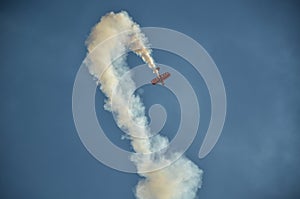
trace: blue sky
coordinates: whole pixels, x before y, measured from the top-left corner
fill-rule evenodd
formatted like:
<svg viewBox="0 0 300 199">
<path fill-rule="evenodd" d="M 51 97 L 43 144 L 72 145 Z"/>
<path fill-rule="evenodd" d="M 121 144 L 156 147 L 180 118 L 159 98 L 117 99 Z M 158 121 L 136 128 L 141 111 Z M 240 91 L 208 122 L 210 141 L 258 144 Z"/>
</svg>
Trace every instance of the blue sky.
<svg viewBox="0 0 300 199">
<path fill-rule="evenodd" d="M 197 136 L 187 154 L 204 172 L 203 186 L 197 196 L 202 199 L 261 198 L 299 198 L 300 163 L 299 104 L 300 97 L 299 88 L 299 63 L 300 41 L 299 4 L 295 1 L 215 1 L 136 1 L 131 0 L 97 1 L 70 0 L 36 1 L 18 1 L 1 1 L 0 12 L 1 34 L 0 72 L 1 106 L 0 161 L 1 182 L 0 194 L 1 198 L 59 199 L 102 198 L 115 198 L 134 199 L 134 187 L 140 178 L 136 175 L 119 172 L 102 165 L 89 154 L 81 143 L 76 131 L 72 117 L 71 100 L 73 83 L 77 71 L 86 54 L 84 43 L 91 29 L 103 15 L 110 11 L 126 10 L 142 27 L 152 26 L 170 28 L 186 34 L 200 43 L 212 57 L 220 70 L 226 87 L 228 106 L 227 119 L 221 138 L 212 152 L 204 159 L 200 160 L 197 156 L 209 119 L 209 95 L 201 78 L 195 76 L 189 65 L 179 58 L 164 52 L 154 51 L 153 55 L 157 62 L 176 67 L 192 82 L 199 85 L 197 95 L 200 99 L 201 115 L 201 125 Z M 115 132 L 108 136 L 119 146 L 129 148 L 128 142 L 121 140 L 121 134 L 115 127 L 110 114 L 102 109 L 104 97 L 99 91 L 96 96 L 97 100 L 98 115 L 104 115 L 107 128 Z M 161 89 L 146 88 L 143 96 L 146 107 L 157 101 L 155 92 L 163 93 L 162 103 L 168 108 L 168 102 L 176 103 L 173 98 Z M 165 130 L 167 136 L 172 137 L 172 131 L 178 118 L 170 117 Z M 140 63 L 135 57 L 129 63 Z"/>
</svg>

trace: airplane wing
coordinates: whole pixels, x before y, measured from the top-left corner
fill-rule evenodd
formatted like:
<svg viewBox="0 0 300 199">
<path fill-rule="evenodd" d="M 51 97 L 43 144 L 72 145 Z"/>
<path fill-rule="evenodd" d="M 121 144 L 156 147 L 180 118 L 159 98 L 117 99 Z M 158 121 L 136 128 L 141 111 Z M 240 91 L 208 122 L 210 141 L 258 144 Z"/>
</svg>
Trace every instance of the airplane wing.
<svg viewBox="0 0 300 199">
<path fill-rule="evenodd" d="M 169 76 L 170 78 L 170 73 L 168 72 L 166 72 L 161 75 L 161 79 L 164 80 L 168 78 Z"/>
<path fill-rule="evenodd" d="M 157 76 L 156 78 L 155 78 L 150 82 L 154 85 L 160 82 L 160 80 Z"/>
</svg>

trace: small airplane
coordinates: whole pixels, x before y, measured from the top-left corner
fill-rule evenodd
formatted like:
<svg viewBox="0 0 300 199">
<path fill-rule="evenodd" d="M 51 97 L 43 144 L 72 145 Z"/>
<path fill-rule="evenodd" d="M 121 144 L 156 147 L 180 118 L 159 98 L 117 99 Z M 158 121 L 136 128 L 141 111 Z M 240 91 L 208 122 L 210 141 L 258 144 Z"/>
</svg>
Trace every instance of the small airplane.
<svg viewBox="0 0 300 199">
<path fill-rule="evenodd" d="M 171 74 L 168 72 L 166 72 L 162 74 L 159 73 L 160 67 L 157 67 L 153 69 L 153 73 L 156 73 L 157 77 L 152 80 L 151 81 L 152 84 L 155 85 L 158 83 L 162 83 L 160 84 L 164 85 L 164 80 L 165 80 L 170 77 Z"/>
</svg>

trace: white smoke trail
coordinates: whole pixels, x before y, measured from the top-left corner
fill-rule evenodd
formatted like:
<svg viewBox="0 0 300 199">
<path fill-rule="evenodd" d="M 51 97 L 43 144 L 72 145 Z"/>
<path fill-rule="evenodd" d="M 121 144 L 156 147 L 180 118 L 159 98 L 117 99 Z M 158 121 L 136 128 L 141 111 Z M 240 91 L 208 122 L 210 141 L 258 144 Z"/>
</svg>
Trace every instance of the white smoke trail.
<svg viewBox="0 0 300 199">
<path fill-rule="evenodd" d="M 168 139 L 159 135 L 152 137 L 150 132 L 145 114 L 145 109 L 139 97 L 130 95 L 135 90 L 135 84 L 129 76 L 122 85 L 118 85 L 122 75 L 129 70 L 126 64 L 126 57 L 123 56 L 128 49 L 133 51 L 143 59 L 152 69 L 156 67 L 151 56 L 151 51 L 147 45 L 147 41 L 137 24 L 133 22 L 126 12 L 115 13 L 111 12 L 103 17 L 99 23 L 95 26 L 86 42 L 89 53 L 89 58 L 88 67 L 91 74 L 96 77 L 102 91 L 108 98 L 105 106 L 107 110 L 111 111 L 117 116 L 116 120 L 119 127 L 128 132 L 134 150 L 139 154 L 144 154 L 158 151 L 168 145 Z M 149 156 L 137 155 L 132 158 L 137 167 L 139 173 L 143 178 L 138 184 L 136 188 L 136 197 L 139 199 L 191 199 L 195 197 L 197 191 L 201 184 L 202 171 L 193 163 L 183 156 L 174 162 L 177 154 L 163 155 L 158 156 Z M 141 172 L 154 167 L 154 165 L 162 165 L 166 163 L 170 165 L 162 169 L 146 173 Z M 101 47 L 95 48 L 101 42 Z M 112 36 L 119 34 L 116 38 Z M 117 56 L 121 58 L 116 60 Z"/>
</svg>

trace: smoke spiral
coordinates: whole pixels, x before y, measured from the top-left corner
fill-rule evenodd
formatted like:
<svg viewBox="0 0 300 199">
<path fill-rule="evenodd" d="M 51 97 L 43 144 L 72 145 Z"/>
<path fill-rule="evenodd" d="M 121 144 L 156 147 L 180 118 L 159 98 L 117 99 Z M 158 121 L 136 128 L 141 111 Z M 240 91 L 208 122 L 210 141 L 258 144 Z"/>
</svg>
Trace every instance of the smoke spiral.
<svg viewBox="0 0 300 199">
<path fill-rule="evenodd" d="M 148 65 L 152 69 L 156 67 L 150 53 L 152 52 L 148 47 L 147 40 L 140 30 L 139 26 L 133 22 L 126 12 L 110 13 L 103 17 L 99 23 L 94 27 L 86 43 L 89 51 L 89 57 L 86 63 L 90 73 L 95 77 L 97 82 L 100 86 L 101 91 L 107 96 L 107 100 L 105 108 L 115 114 L 116 121 L 118 126 L 129 134 L 133 148 L 137 153 L 131 157 L 137 168 L 138 173 L 145 178 L 138 183 L 136 190 L 136 197 L 142 199 L 190 199 L 195 197 L 197 189 L 200 188 L 202 172 L 195 164 L 179 153 L 157 153 L 169 145 L 168 139 L 159 135 L 151 137 L 151 133 L 148 127 L 147 119 L 145 116 L 145 109 L 139 97 L 130 95 L 134 92 L 136 87 L 134 82 L 130 76 L 123 77 L 125 73 L 129 70 L 126 64 L 126 52 L 128 49 L 133 51 L 143 59 Z M 161 169 L 149 172 L 143 172 L 160 166 L 158 165 L 170 165 Z M 101 48 L 96 46 L 101 43 Z M 122 78 L 122 84 L 119 83 Z M 116 37 L 112 36 L 119 35 Z"/>
</svg>

